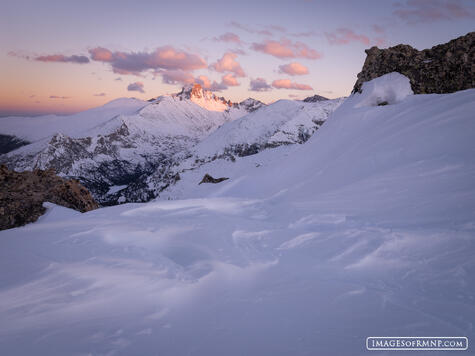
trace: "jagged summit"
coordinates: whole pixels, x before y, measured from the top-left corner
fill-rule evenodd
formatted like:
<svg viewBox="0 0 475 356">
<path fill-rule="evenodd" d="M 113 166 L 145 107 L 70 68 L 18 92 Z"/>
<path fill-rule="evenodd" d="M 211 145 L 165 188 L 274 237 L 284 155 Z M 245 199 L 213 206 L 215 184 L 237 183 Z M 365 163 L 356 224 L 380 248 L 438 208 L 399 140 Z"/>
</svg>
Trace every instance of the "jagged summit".
<svg viewBox="0 0 475 356">
<path fill-rule="evenodd" d="M 226 100 L 225 98 L 216 96 L 213 92 L 205 89 L 198 83 L 197 83 L 187 85 L 182 88 L 181 92 L 172 95 L 172 96 L 181 100 L 190 100 L 200 106 L 208 110 L 213 111 L 224 111 L 228 109 L 234 105 L 230 100 Z"/>
</svg>

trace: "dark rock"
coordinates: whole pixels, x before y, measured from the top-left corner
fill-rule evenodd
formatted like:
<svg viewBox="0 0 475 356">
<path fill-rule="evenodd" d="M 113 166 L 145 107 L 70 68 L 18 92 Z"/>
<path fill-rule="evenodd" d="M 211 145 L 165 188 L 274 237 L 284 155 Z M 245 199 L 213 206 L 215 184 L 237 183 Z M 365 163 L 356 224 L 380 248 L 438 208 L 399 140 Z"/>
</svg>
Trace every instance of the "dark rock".
<svg viewBox="0 0 475 356">
<path fill-rule="evenodd" d="M 420 51 L 408 45 L 401 44 L 387 49 L 381 49 L 374 47 L 366 50 L 367 57 L 353 89 L 353 93 L 361 92 L 362 83 L 392 72 L 398 72 L 410 78 L 411 87 L 415 94 L 444 93 L 450 93 L 475 87 L 475 31 L 449 42 Z"/>
<path fill-rule="evenodd" d="M 327 98 L 319 95 L 316 95 L 308 97 L 303 100 L 305 102 L 316 102 L 330 100 Z"/>
<path fill-rule="evenodd" d="M 0 134 L 0 154 L 4 154 L 14 150 L 22 146 L 29 144 L 30 142 L 23 140 L 14 136 L 8 135 Z"/>
<path fill-rule="evenodd" d="M 36 221 L 46 210 L 43 206 L 43 202 L 51 202 L 69 208 L 84 212 L 98 208 L 98 206 L 87 189 L 82 186 L 77 180 L 67 180 L 57 176 L 53 169 L 16 172 L 8 169 L 5 165 L 0 165 L 0 230 L 21 226 Z"/>
<path fill-rule="evenodd" d="M 203 178 L 199 184 L 206 183 L 215 183 L 213 184 L 219 183 L 225 180 L 230 179 L 225 177 L 218 178 L 214 178 L 208 174 L 205 174 Z"/>
</svg>

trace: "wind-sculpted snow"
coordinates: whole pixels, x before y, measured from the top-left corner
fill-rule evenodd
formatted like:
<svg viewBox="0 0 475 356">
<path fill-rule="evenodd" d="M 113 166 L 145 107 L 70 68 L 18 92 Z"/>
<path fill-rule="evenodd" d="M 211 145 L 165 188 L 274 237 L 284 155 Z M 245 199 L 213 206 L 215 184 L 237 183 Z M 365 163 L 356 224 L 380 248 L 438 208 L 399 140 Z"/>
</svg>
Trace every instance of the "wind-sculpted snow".
<svg viewBox="0 0 475 356">
<path fill-rule="evenodd" d="M 180 180 L 163 192 L 162 199 L 183 198 L 109 207 L 82 214 L 49 204 L 49 212 L 35 224 L 0 232 L 0 355 L 149 355 L 364 355 L 367 336 L 420 335 L 472 336 L 475 317 L 475 170 L 473 133 L 475 129 L 475 89 L 450 94 L 438 95 L 411 95 L 392 105 L 358 107 L 359 93 L 351 97 L 334 112 L 331 118 L 303 145 L 288 145 L 231 160 L 218 159 L 180 174 Z M 203 173 L 231 178 L 216 185 L 198 185 Z"/>
</svg>

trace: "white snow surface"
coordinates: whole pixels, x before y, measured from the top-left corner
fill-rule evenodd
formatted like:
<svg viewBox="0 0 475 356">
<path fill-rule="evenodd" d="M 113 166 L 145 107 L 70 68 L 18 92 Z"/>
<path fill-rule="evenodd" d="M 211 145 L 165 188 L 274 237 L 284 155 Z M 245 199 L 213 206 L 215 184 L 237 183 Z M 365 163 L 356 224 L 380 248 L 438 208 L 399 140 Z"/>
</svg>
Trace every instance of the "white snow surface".
<svg viewBox="0 0 475 356">
<path fill-rule="evenodd" d="M 0 355 L 367 355 L 365 340 L 369 336 L 473 336 L 475 315 L 475 140 L 475 89 L 442 95 L 410 95 L 388 106 L 358 106 L 364 96 L 352 95 L 304 145 L 283 146 L 231 161 L 216 160 L 182 174 L 179 183 L 167 191 L 167 200 L 105 208 L 83 214 L 49 204 L 48 212 L 36 223 L 0 232 Z M 231 178 L 218 184 L 197 184 L 204 173 Z M 443 353 L 418 351 L 418 355 L 437 355 Z"/>
<path fill-rule="evenodd" d="M 390 104 L 394 104 L 413 94 L 409 78 L 397 72 L 393 72 L 384 75 L 373 80 L 363 83 L 362 88 L 362 93 L 355 94 L 351 99 L 356 101 L 353 107 L 374 106 L 384 103 Z"/>
<path fill-rule="evenodd" d="M 128 115 L 136 112 L 149 103 L 133 98 L 122 98 L 111 101 L 103 106 L 70 115 L 49 115 L 33 117 L 6 117 L 0 118 L 0 133 L 5 134 L 12 135 L 31 142 L 50 137 L 56 133 L 60 133 L 72 137 L 82 137 L 87 136 L 89 130 L 104 124 L 118 115 Z"/>
</svg>

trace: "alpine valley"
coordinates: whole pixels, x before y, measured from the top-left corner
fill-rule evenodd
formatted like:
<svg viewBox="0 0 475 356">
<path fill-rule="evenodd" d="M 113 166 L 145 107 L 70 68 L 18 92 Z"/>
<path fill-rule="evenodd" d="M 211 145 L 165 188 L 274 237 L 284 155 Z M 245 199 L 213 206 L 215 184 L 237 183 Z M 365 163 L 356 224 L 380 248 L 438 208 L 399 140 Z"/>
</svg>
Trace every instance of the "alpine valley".
<svg viewBox="0 0 475 356">
<path fill-rule="evenodd" d="M 78 179 L 101 205 L 114 205 L 127 202 L 145 202 L 157 197 L 161 191 L 178 180 L 183 170 L 193 169 L 218 158 L 234 160 L 236 156 L 252 155 L 264 149 L 307 141 L 341 103 L 342 99 L 329 100 L 321 96 L 310 97 L 307 101 L 280 100 L 267 106 L 260 101 L 250 98 L 238 103 L 233 103 L 204 89 L 198 84 L 185 86 L 178 94 L 160 96 L 146 101 L 130 98 L 115 99 L 101 107 L 66 116 L 49 115 L 38 117 L 8 117 L 0 119 L 0 134 L 3 154 L 0 158 L 0 162 L 17 171 L 53 168 L 59 176 Z"/>
</svg>

